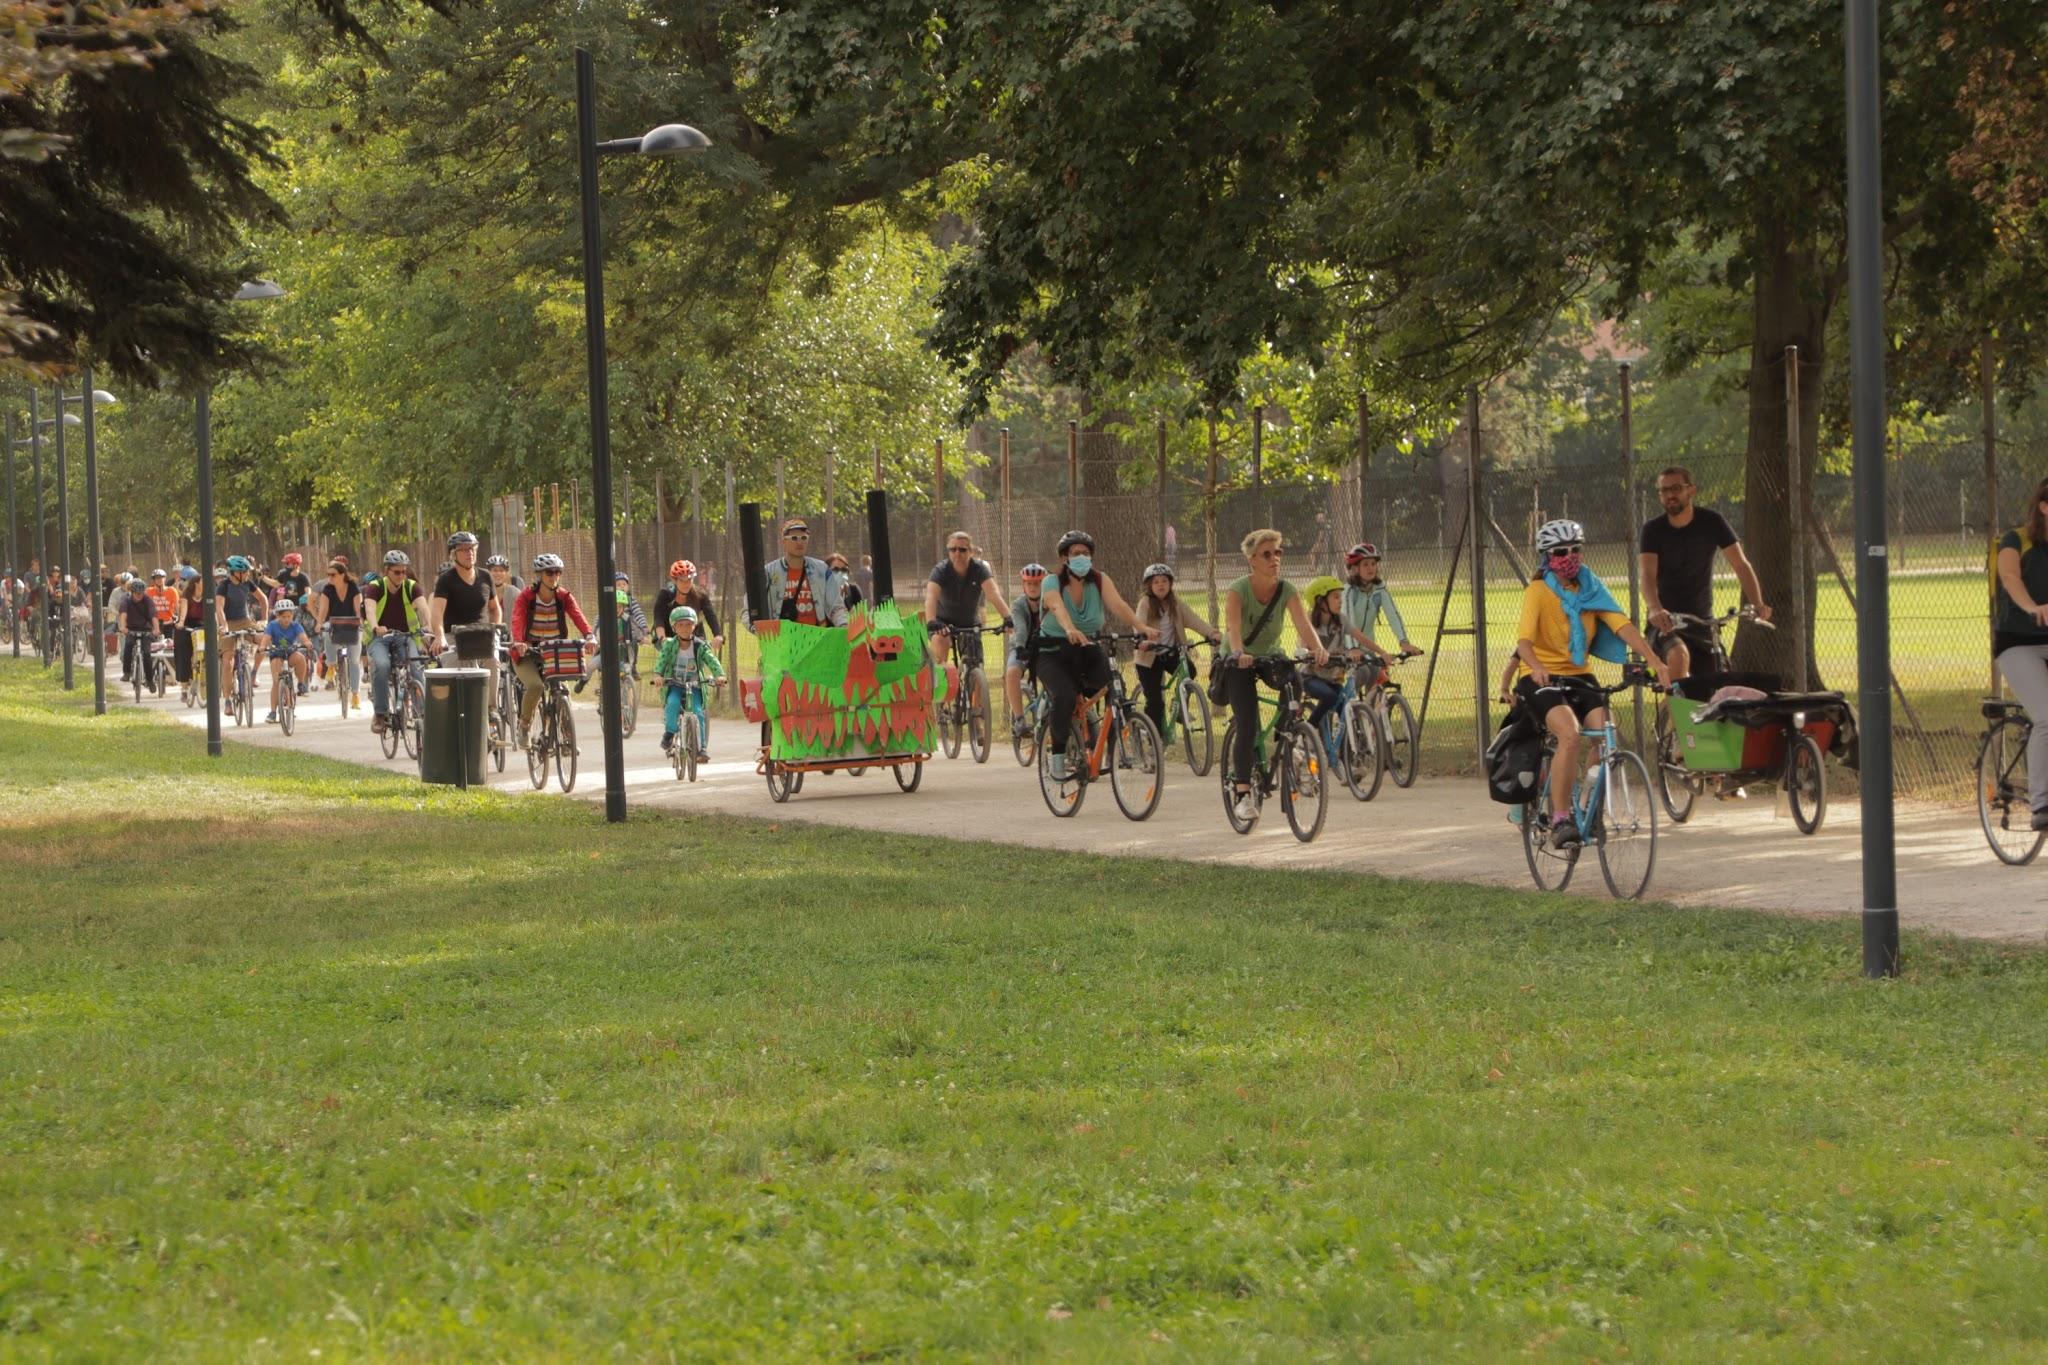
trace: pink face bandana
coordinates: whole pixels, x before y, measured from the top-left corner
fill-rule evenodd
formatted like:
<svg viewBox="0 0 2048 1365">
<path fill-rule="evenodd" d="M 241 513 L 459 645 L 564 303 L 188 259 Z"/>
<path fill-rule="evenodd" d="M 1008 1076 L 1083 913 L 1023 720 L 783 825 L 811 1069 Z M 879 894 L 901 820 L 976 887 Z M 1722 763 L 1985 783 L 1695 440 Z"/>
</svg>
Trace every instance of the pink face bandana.
<svg viewBox="0 0 2048 1365">
<path fill-rule="evenodd" d="M 1561 579 L 1570 579 L 1578 577 L 1583 561 L 1583 552 L 1575 550 L 1564 554 L 1552 554 L 1549 558 L 1549 569 Z"/>
</svg>

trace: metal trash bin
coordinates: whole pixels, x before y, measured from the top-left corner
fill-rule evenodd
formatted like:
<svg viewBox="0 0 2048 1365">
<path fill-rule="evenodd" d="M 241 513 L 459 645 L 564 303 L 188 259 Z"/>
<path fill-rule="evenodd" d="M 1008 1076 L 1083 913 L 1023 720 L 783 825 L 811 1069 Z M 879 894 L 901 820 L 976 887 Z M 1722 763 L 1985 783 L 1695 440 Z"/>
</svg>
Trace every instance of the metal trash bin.
<svg viewBox="0 0 2048 1365">
<path fill-rule="evenodd" d="M 444 668 L 426 670 L 419 773 L 423 782 L 464 787 L 483 784 L 487 751 L 486 728 L 489 707 L 488 670 L 476 668 Z"/>
</svg>

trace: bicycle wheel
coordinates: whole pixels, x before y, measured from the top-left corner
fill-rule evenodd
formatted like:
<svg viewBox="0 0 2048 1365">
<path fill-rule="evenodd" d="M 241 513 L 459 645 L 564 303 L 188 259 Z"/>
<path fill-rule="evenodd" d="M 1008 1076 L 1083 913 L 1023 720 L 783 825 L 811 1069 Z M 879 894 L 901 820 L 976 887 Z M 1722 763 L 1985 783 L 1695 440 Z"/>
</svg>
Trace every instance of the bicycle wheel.
<svg viewBox="0 0 2048 1365">
<path fill-rule="evenodd" d="M 1341 774 L 1355 799 L 1362 802 L 1372 800 L 1381 788 L 1386 774 L 1389 754 L 1381 739 L 1379 722 L 1373 711 L 1362 699 L 1355 698 L 1346 704 L 1340 716 Z"/>
<path fill-rule="evenodd" d="M 1143 821 L 1155 812 L 1163 795 L 1163 742 L 1149 717 L 1133 710 L 1111 734 L 1111 787 L 1120 810 L 1132 821 Z"/>
<path fill-rule="evenodd" d="M 240 724 L 245 727 L 252 727 L 255 723 L 253 715 L 255 679 L 251 670 L 244 664 L 238 664 L 238 674 L 240 685 L 240 690 L 237 710 Z"/>
<path fill-rule="evenodd" d="M 1023 731 L 1019 733 L 1013 728 L 1012 746 L 1013 754 L 1020 766 L 1029 767 L 1035 763 L 1037 743 L 1037 730 L 1039 719 L 1036 691 L 1026 691 L 1023 696 L 1023 715 L 1027 723 Z"/>
<path fill-rule="evenodd" d="M 1977 761 L 1977 808 L 1982 830 L 1995 855 L 2003 864 L 2025 866 L 2035 858 L 2048 836 L 2048 831 L 2032 831 L 2027 752 L 2030 725 L 2010 716 L 1994 724 L 1984 738 Z"/>
<path fill-rule="evenodd" d="M 1824 819 L 1826 806 L 1824 760 L 1818 744 L 1810 734 L 1800 733 L 1793 741 L 1787 756 L 1786 790 L 1795 825 L 1801 834 L 1810 835 L 1816 832 Z"/>
<path fill-rule="evenodd" d="M 963 696 L 967 705 L 966 734 L 969 753 L 976 764 L 986 764 L 991 750 L 990 715 L 986 679 L 982 669 L 977 666 L 970 669 L 963 679 Z"/>
<path fill-rule="evenodd" d="M 1216 766 L 1219 773 L 1222 798 L 1227 819 L 1233 831 L 1241 835 L 1248 835 L 1257 823 L 1256 797 L 1252 819 L 1240 819 L 1237 810 L 1238 792 L 1234 789 L 1238 779 L 1232 768 L 1231 757 L 1234 750 L 1237 723 L 1234 718 L 1226 725 L 1221 748 L 1221 760 Z M 1255 772 L 1250 779 L 1255 793 L 1259 777 Z"/>
<path fill-rule="evenodd" d="M 139 652 L 140 656 L 131 669 L 135 704 L 140 706 L 145 686 L 145 674 L 149 670 L 150 658 L 146 645 Z"/>
<path fill-rule="evenodd" d="M 1214 738 L 1209 701 L 1202 687 L 1192 679 L 1183 681 L 1176 692 L 1174 722 L 1180 733 L 1181 743 L 1192 773 L 1198 777 L 1206 776 L 1214 760 Z"/>
<path fill-rule="evenodd" d="M 1683 824 L 1690 818 L 1698 792 L 1681 761 L 1676 734 L 1670 719 L 1668 703 L 1662 701 L 1655 707 L 1654 720 L 1657 788 L 1660 800 L 1674 824 Z"/>
<path fill-rule="evenodd" d="M 1049 810 L 1057 817 L 1071 817 L 1079 810 L 1085 797 L 1086 785 L 1080 775 L 1087 761 L 1070 733 L 1065 779 L 1053 776 L 1053 753 L 1049 738 L 1049 722 L 1041 721 L 1035 744 L 1038 779 L 1041 792 Z"/>
<path fill-rule="evenodd" d="M 285 736 L 289 736 L 295 731 L 296 693 L 291 676 L 288 672 L 284 677 L 284 683 L 278 701 L 277 711 L 280 729 Z"/>
<path fill-rule="evenodd" d="M 531 784 L 537 790 L 544 788 L 551 754 L 555 701 L 543 694 L 532 724 L 532 731 L 526 753 Z"/>
<path fill-rule="evenodd" d="M 1280 739 L 1280 795 L 1283 811 L 1294 834 L 1302 842 L 1312 842 L 1320 832 L 1326 817 L 1330 775 L 1325 748 L 1320 737 L 1303 722 L 1288 727 Z"/>
<path fill-rule="evenodd" d="M 573 790 L 577 778 L 578 756 L 572 708 L 564 697 L 557 703 L 557 722 L 553 750 L 553 761 L 560 790 L 565 794 Z"/>
<path fill-rule="evenodd" d="M 1522 807 L 1521 831 L 1526 860 L 1536 885 L 1541 889 L 1561 892 L 1568 886 L 1574 872 L 1581 846 L 1575 844 L 1560 850 L 1550 844 L 1551 808 L 1548 782 L 1552 759 L 1547 755 L 1538 769 L 1538 800 Z"/>
<path fill-rule="evenodd" d="M 957 696 L 946 700 L 939 708 L 939 730 L 943 752 L 948 759 L 956 759 L 960 751 L 963 726 Z"/>
<path fill-rule="evenodd" d="M 1648 768 L 1638 754 L 1624 750 L 1613 754 L 1606 764 L 1605 776 L 1595 810 L 1595 834 L 1602 873 L 1611 893 L 1619 899 L 1639 899 L 1647 888 L 1655 865 L 1657 832 L 1657 803 L 1651 792 Z"/>
<path fill-rule="evenodd" d="M 418 759 L 422 751 L 422 733 L 424 702 L 423 684 L 417 679 L 409 676 L 403 682 L 402 689 L 404 724 L 401 734 L 401 740 L 409 758 Z"/>
<path fill-rule="evenodd" d="M 621 738 L 630 738 L 636 729 L 639 707 L 638 678 L 629 674 L 620 679 L 621 707 Z"/>
<path fill-rule="evenodd" d="M 696 753 L 699 746 L 699 733 L 697 719 L 686 707 L 677 739 L 672 747 L 678 780 L 695 782 L 697 773 Z"/>
<path fill-rule="evenodd" d="M 1419 771 L 1419 726 L 1412 708 L 1404 695 L 1398 692 L 1386 692 L 1382 717 L 1382 748 L 1385 768 L 1400 789 L 1412 788 Z"/>
<path fill-rule="evenodd" d="M 915 762 L 894 764 L 891 770 L 901 791 L 908 794 L 916 791 L 920 785 L 924 763 L 920 760 Z"/>
<path fill-rule="evenodd" d="M 765 776 L 769 794 L 773 802 L 780 804 L 788 801 L 794 790 L 794 775 L 785 767 L 771 759 Z"/>
</svg>

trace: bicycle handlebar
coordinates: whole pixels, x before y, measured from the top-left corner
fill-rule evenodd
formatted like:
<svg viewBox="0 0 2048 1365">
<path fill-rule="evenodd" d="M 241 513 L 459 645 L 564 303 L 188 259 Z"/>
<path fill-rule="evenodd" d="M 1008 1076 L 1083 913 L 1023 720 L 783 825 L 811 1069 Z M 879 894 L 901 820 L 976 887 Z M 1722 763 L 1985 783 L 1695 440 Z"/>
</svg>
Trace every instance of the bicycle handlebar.
<svg viewBox="0 0 2048 1365">
<path fill-rule="evenodd" d="M 1715 617 L 1705 618 L 1685 613 L 1672 612 L 1667 613 L 1671 618 L 1674 630 L 1694 626 L 1707 626 L 1718 630 L 1731 622 L 1739 620 L 1752 623 L 1766 629 L 1776 630 L 1775 623 L 1759 618 L 1753 605 L 1744 605 Z"/>
</svg>

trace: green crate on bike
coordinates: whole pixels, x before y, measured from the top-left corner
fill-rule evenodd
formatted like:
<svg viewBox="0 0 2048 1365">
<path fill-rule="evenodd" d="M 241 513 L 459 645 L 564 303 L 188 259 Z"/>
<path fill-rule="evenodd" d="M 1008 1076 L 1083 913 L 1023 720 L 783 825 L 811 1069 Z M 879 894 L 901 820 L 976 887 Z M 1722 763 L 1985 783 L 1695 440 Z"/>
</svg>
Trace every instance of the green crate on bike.
<svg viewBox="0 0 2048 1365">
<path fill-rule="evenodd" d="M 1674 695 L 1668 698 L 1678 756 L 1687 769 L 1702 772 L 1733 772 L 1745 770 L 1744 751 L 1750 731 L 1743 726 L 1727 721 L 1698 722 L 1694 717 L 1707 704 Z"/>
</svg>

